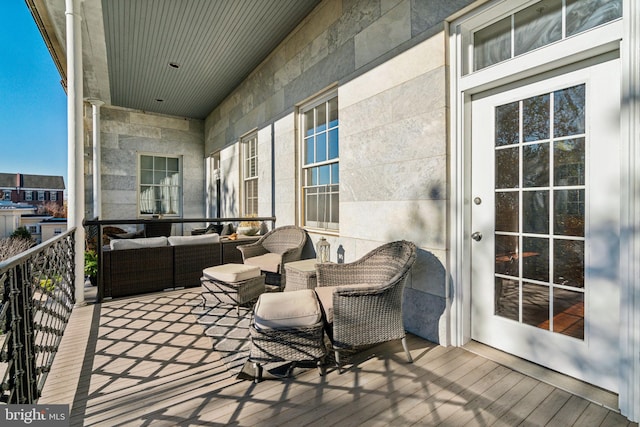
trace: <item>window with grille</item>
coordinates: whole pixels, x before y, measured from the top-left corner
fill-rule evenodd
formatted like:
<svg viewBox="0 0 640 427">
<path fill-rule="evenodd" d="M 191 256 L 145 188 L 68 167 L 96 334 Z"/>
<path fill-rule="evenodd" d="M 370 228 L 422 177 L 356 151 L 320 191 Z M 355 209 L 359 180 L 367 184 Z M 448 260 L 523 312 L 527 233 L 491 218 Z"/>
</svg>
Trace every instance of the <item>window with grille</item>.
<svg viewBox="0 0 640 427">
<path fill-rule="evenodd" d="M 138 210 L 140 215 L 181 215 L 182 176 L 181 169 L 181 158 L 175 157 L 152 155 L 139 155 L 139 172 L 138 177 L 139 181 Z"/>
<path fill-rule="evenodd" d="M 302 215 L 303 225 L 307 227 L 330 231 L 337 231 L 339 227 L 339 132 L 338 103 L 337 94 L 334 92 L 300 108 L 301 150 Z"/>
<path fill-rule="evenodd" d="M 243 161 L 242 169 L 243 179 L 243 216 L 258 216 L 258 157 L 257 134 L 254 133 L 246 137 L 242 138 L 241 142 L 243 153 L 242 157 Z"/>
</svg>

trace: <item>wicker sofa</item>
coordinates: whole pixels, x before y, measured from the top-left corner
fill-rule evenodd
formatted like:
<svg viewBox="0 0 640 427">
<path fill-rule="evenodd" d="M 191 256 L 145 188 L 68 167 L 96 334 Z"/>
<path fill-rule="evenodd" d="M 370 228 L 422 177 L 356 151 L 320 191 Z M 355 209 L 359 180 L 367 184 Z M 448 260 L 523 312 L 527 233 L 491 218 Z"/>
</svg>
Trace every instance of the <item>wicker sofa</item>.
<svg viewBox="0 0 640 427">
<path fill-rule="evenodd" d="M 200 286 L 200 279 L 204 268 L 222 264 L 221 244 L 217 233 L 198 236 L 179 236 L 130 239 L 115 239 L 110 242 L 109 248 L 103 251 L 101 263 L 102 271 L 101 297 L 119 297 L 160 291 L 171 288 Z"/>
</svg>

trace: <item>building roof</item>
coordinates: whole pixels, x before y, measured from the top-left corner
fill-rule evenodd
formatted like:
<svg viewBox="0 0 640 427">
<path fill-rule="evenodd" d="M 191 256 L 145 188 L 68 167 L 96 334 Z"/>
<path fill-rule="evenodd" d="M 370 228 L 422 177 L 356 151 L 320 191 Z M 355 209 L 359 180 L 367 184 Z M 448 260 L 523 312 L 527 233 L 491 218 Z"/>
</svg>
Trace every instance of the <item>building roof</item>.
<svg viewBox="0 0 640 427">
<path fill-rule="evenodd" d="M 49 190 L 65 190 L 64 178 L 61 176 L 38 175 L 15 173 L 0 173 L 0 188 L 23 188 Z"/>
</svg>

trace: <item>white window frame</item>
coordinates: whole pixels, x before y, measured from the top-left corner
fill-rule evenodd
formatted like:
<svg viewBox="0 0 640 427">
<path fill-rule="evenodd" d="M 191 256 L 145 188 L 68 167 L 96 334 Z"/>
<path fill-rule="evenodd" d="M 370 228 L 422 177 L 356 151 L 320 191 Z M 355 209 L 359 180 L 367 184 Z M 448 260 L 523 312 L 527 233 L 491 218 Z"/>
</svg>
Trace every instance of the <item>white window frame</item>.
<svg viewBox="0 0 640 427">
<path fill-rule="evenodd" d="M 339 108 L 338 91 L 336 87 L 298 106 L 299 144 L 299 162 L 300 222 L 302 226 L 308 229 L 329 233 L 339 233 L 339 200 L 340 196 L 339 163 Z M 331 125 L 329 117 L 326 117 L 326 128 L 318 133 L 315 125 L 316 115 L 314 115 L 313 137 L 326 133 L 327 159 L 319 161 L 306 162 L 306 144 L 309 136 L 305 134 L 305 114 L 335 99 L 336 103 L 336 110 L 338 114 L 335 126 Z M 324 206 L 323 218 L 316 221 L 309 220 L 307 213 L 308 206 L 307 197 L 309 190 L 317 191 L 319 196 L 323 195 L 328 201 Z M 329 184 L 319 184 L 314 185 L 308 182 L 313 169 L 324 168 L 329 167 Z M 337 144 L 338 156 L 329 158 L 329 135 L 331 131 L 337 132 Z M 332 218 L 332 206 L 336 202 L 335 210 L 337 218 Z M 325 113 L 329 114 L 327 109 Z"/>
<path fill-rule="evenodd" d="M 182 156 L 159 153 L 138 153 L 137 158 L 137 211 L 139 217 L 150 217 L 156 215 L 175 217 L 182 217 L 183 179 L 183 163 Z M 162 164 L 162 159 L 176 161 L 178 170 L 168 169 L 166 165 L 164 169 L 156 165 L 157 162 Z M 156 182 L 162 180 L 162 175 L 172 171 L 177 173 L 177 175 L 170 177 L 168 182 Z M 169 197 L 167 208 L 158 209 L 158 202 L 162 204 L 162 198 Z M 145 158 L 152 158 L 152 166 L 147 168 Z M 149 181 L 150 175 L 154 177 Z M 145 176 L 143 180 L 143 173 Z"/>
<path fill-rule="evenodd" d="M 241 151 L 241 164 L 240 168 L 242 185 L 241 189 L 242 195 L 242 216 L 258 216 L 259 190 L 258 165 L 258 136 L 256 130 L 242 137 L 240 141 Z"/>
<path fill-rule="evenodd" d="M 25 191 L 24 194 L 24 200 L 27 201 L 33 201 L 33 191 Z"/>
<path fill-rule="evenodd" d="M 55 191 L 51 191 L 50 194 L 50 200 L 53 201 L 57 201 L 57 192 Z"/>
<path fill-rule="evenodd" d="M 40 201 L 45 201 L 45 191 L 43 190 L 38 190 L 37 193 L 37 200 Z"/>
<path fill-rule="evenodd" d="M 3 200 L 8 201 L 12 200 L 11 199 L 11 190 L 3 190 Z"/>
</svg>

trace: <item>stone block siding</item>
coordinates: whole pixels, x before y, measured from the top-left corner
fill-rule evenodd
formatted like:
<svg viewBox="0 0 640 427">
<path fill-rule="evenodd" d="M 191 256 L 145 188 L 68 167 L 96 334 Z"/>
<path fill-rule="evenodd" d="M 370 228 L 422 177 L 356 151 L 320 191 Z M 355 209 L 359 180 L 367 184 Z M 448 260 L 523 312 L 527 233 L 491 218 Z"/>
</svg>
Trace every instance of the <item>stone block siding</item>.
<svg viewBox="0 0 640 427">
<path fill-rule="evenodd" d="M 260 215 L 276 215 L 279 225 L 299 223 L 299 193 L 298 186 L 299 150 L 296 139 L 296 106 L 331 87 L 337 87 L 340 119 L 340 234 L 329 237 L 334 262 L 338 246 L 343 247 L 346 262 L 355 260 L 383 242 L 400 239 L 413 240 L 421 249 L 406 295 L 405 324 L 410 331 L 434 341 L 446 341 L 447 330 L 443 321 L 447 295 L 445 291 L 446 276 L 447 182 L 447 123 L 448 117 L 444 19 L 469 4 L 471 0 L 418 1 L 414 0 L 326 0 L 319 5 L 281 44 L 205 121 L 205 154 L 221 153 L 228 194 L 237 194 L 237 158 L 229 155 L 241 136 L 252 129 L 258 129 L 260 167 L 269 169 L 268 173 L 260 172 Z M 233 207 L 229 206 L 225 213 L 234 214 Z M 314 244 L 320 236 L 311 234 Z"/>
</svg>

